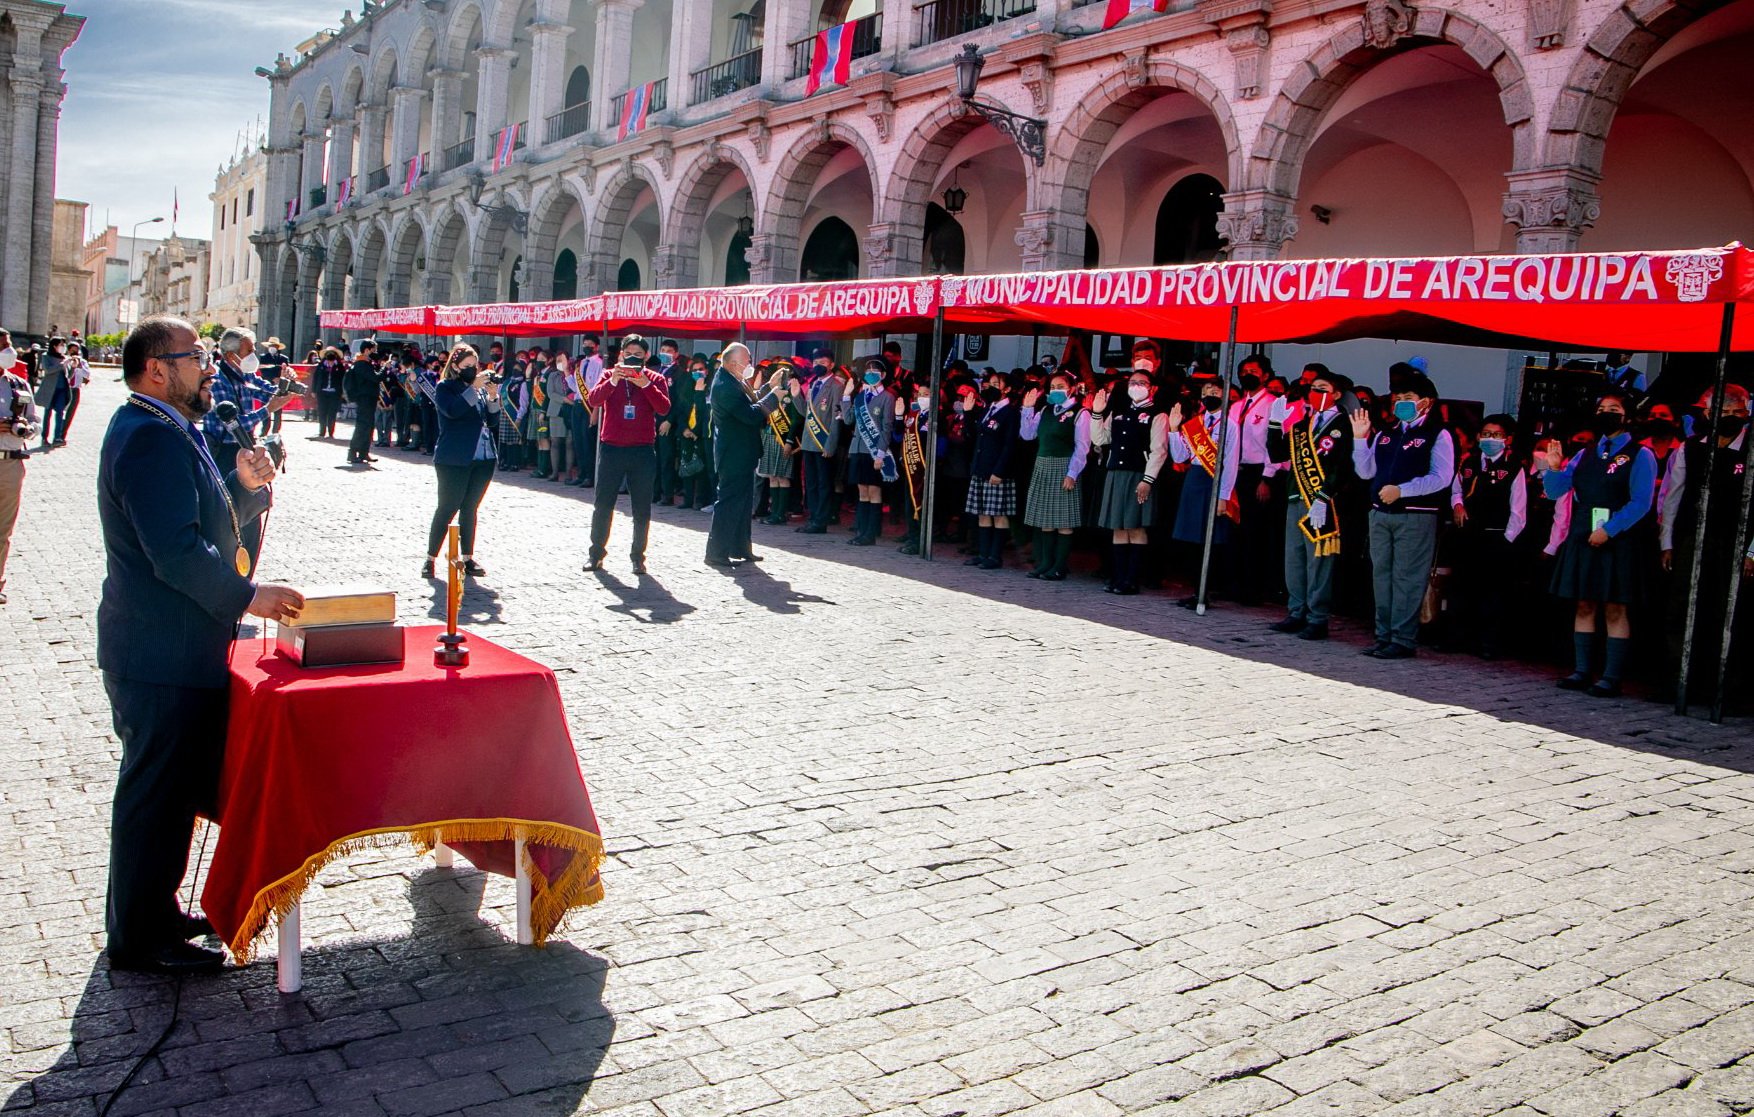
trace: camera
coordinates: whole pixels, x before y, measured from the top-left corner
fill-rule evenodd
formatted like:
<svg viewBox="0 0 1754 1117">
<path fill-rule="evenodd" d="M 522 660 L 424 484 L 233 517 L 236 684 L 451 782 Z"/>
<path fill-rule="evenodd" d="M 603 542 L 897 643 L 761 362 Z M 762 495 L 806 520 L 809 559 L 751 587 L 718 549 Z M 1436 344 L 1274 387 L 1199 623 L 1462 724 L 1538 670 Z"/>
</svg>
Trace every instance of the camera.
<svg viewBox="0 0 1754 1117">
<path fill-rule="evenodd" d="M 506 374 L 502 372 L 494 372 L 488 376 L 488 382 L 494 384 L 503 384 L 506 379 Z"/>
</svg>

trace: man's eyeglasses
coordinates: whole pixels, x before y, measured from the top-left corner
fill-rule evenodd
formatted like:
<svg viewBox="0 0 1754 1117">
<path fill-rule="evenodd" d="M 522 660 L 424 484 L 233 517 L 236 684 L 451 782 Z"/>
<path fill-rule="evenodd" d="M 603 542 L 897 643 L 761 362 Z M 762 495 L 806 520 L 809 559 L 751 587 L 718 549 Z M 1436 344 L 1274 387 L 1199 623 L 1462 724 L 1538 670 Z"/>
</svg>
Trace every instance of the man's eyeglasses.
<svg viewBox="0 0 1754 1117">
<path fill-rule="evenodd" d="M 186 358 L 195 358 L 199 369 L 206 370 L 211 368 L 214 362 L 213 354 L 208 350 L 199 348 L 191 351 L 161 354 L 154 359 L 171 362 Z"/>
</svg>

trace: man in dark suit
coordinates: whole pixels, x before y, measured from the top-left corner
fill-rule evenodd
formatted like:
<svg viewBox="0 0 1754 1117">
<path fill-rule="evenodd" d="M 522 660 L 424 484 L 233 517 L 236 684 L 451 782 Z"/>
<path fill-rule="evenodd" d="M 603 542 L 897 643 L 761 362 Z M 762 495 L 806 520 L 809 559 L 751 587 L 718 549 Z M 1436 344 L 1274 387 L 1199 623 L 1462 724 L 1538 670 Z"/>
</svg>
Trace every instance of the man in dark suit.
<svg viewBox="0 0 1754 1117">
<path fill-rule="evenodd" d="M 344 380 L 344 397 L 356 408 L 355 423 L 349 446 L 348 464 L 366 465 L 376 460 L 369 452 L 375 421 L 375 412 L 379 395 L 379 373 L 373 362 L 376 351 L 375 341 L 367 340 L 361 344 L 359 351 Z"/>
<path fill-rule="evenodd" d="M 761 430 L 780 403 L 781 370 L 775 369 L 762 395 L 756 397 L 747 379 L 753 369 L 750 351 L 743 345 L 735 342 L 722 352 L 720 365 L 709 394 L 714 440 L 714 462 L 718 485 L 706 550 L 707 564 L 730 568 L 738 561 L 753 562 L 761 559 L 751 552 L 751 519 L 753 515 L 755 472 L 761 453 Z"/>
<path fill-rule="evenodd" d="M 113 417 L 100 454 L 98 492 L 107 568 L 98 614 L 98 658 L 123 754 L 114 801 L 106 926 L 111 969 L 177 973 L 217 970 L 224 956 L 186 941 L 212 928 L 179 908 L 176 893 L 184 875 L 195 814 L 214 809 L 227 722 L 229 648 L 243 614 L 278 620 L 296 616 L 304 601 L 296 591 L 251 580 L 256 556 L 244 548 L 245 529 L 268 509 L 274 469 L 266 450 L 241 451 L 223 467 L 213 460 L 195 423 L 211 408 L 214 371 L 192 325 L 178 318 L 156 317 L 143 321 L 123 345 L 124 378 L 135 393 Z"/>
</svg>

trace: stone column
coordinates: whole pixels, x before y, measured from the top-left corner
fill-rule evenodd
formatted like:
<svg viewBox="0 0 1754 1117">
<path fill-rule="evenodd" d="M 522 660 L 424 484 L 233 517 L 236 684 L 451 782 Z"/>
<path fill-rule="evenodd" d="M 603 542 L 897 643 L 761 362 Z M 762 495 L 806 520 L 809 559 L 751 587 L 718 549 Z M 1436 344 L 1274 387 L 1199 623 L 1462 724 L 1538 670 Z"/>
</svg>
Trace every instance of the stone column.
<svg viewBox="0 0 1754 1117">
<path fill-rule="evenodd" d="M 684 1 L 673 4 L 668 91 L 668 106 L 671 111 L 682 111 L 695 101 L 693 73 L 714 63 L 712 41 L 714 5 L 708 1 L 690 3 Z"/>
<path fill-rule="evenodd" d="M 529 101 L 530 113 L 525 139 L 530 149 L 534 150 L 547 145 L 547 120 L 565 108 L 566 63 L 566 43 L 574 28 L 561 24 L 540 24 L 532 29 L 533 43 Z"/>
<path fill-rule="evenodd" d="M 31 278 L 29 292 L 29 303 L 37 319 L 29 328 L 42 333 L 49 324 L 48 320 L 53 264 L 53 221 L 59 121 L 66 88 L 59 80 L 51 80 L 38 99 L 36 119 L 38 172 L 35 177 L 35 189 L 32 233 Z M 58 323 L 67 330 L 83 323 Z M 14 118 L 21 125 L 28 118 Z"/>
<path fill-rule="evenodd" d="M 469 290 L 467 294 L 468 301 L 472 303 L 490 303 L 500 301 L 498 290 L 499 266 L 497 262 L 491 263 L 475 262 L 470 265 L 468 275 Z"/>
<path fill-rule="evenodd" d="M 902 242 L 903 234 L 900 226 L 892 223 L 875 223 L 868 226 L 867 234 L 863 241 L 865 261 L 863 275 L 870 278 L 894 277 L 899 275 L 918 272 L 919 259 L 911 260 L 913 267 L 904 272 L 909 262 L 906 258 L 906 247 Z"/>
<path fill-rule="evenodd" d="M 392 115 L 391 124 L 391 141 L 392 159 L 389 167 L 391 184 L 397 183 L 405 174 L 407 162 L 419 154 L 420 126 L 425 90 L 419 87 L 399 86 L 391 90 Z"/>
<path fill-rule="evenodd" d="M 508 48 L 484 47 L 477 51 L 479 60 L 478 77 L 478 98 L 476 110 L 476 131 L 478 154 L 482 143 L 490 143 L 499 130 L 507 124 L 506 116 L 509 102 L 509 86 L 512 62 L 516 53 Z"/>
<path fill-rule="evenodd" d="M 450 302 L 451 285 L 451 277 L 448 270 L 432 267 L 432 261 L 428 260 L 429 268 L 423 278 L 423 290 L 421 298 L 424 304 L 446 304 Z"/>
<path fill-rule="evenodd" d="M 329 199 L 331 203 L 339 203 L 339 183 L 353 176 L 354 153 L 356 126 L 352 119 L 333 121 L 330 131 L 329 176 Z"/>
<path fill-rule="evenodd" d="M 1596 175 L 1570 168 L 1508 173 L 1509 191 L 1504 195 L 1502 212 L 1507 222 L 1517 227 L 1517 252 L 1527 254 L 1569 253 L 1578 251 L 1583 233 L 1600 217 L 1600 200 L 1596 188 L 1599 180 Z"/>
<path fill-rule="evenodd" d="M 598 131 L 612 130 L 616 124 L 612 111 L 612 100 L 625 91 L 630 80 L 630 62 L 626 44 L 631 42 L 633 15 L 641 0 L 601 0 L 598 15 L 593 86 L 593 128 Z"/>
<path fill-rule="evenodd" d="M 442 160 L 443 154 L 462 142 L 461 120 L 462 116 L 461 91 L 463 75 L 460 71 L 442 70 L 433 74 L 433 158 Z"/>
<path fill-rule="evenodd" d="M 325 137 L 320 133 L 307 133 L 301 138 L 303 161 L 300 185 L 300 212 L 308 212 L 312 209 L 310 192 L 324 185 L 325 175 L 324 159 Z"/>
<path fill-rule="evenodd" d="M 651 258 L 651 287 L 655 289 L 666 289 L 680 286 L 681 275 L 683 262 L 681 258 L 684 249 L 666 242 L 658 245 Z"/>
<path fill-rule="evenodd" d="M 386 119 L 385 106 L 369 105 L 359 109 L 357 119 L 362 177 L 372 171 L 386 166 L 383 156 Z M 363 180 L 361 185 L 362 191 L 365 186 Z"/>
<path fill-rule="evenodd" d="M 43 83 L 40 74 L 15 71 L 10 78 L 13 111 L 12 148 L 6 192 L 6 227 L 9 231 L 0 278 L 0 320 L 14 324 L 13 328 L 36 330 L 29 312 L 32 261 L 39 255 L 48 256 L 47 244 L 32 244 L 36 183 L 37 131 L 18 122 L 35 122 Z"/>
<path fill-rule="evenodd" d="M 762 78 L 764 86 L 773 92 L 792 77 L 792 42 L 803 38 L 816 29 L 812 16 L 815 6 L 814 0 L 769 0 L 766 10 L 764 33 L 764 53 L 762 61 Z M 886 13 L 885 20 L 892 18 Z"/>
<path fill-rule="evenodd" d="M 775 235 L 759 232 L 751 238 L 751 243 L 745 254 L 750 268 L 751 284 L 770 284 L 782 281 L 778 274 L 783 265 L 782 255 Z"/>
<path fill-rule="evenodd" d="M 1270 260 L 1280 258 L 1285 242 L 1295 238 L 1299 228 L 1299 220 L 1294 212 L 1295 200 L 1265 189 L 1223 194 L 1226 209 L 1217 217 L 1218 233 L 1229 242 L 1228 259 L 1233 260 Z"/>
<path fill-rule="evenodd" d="M 1021 213 L 1022 222 L 1015 234 L 1015 241 L 1020 250 L 1020 271 L 1060 270 L 1079 266 L 1083 261 L 1070 259 L 1076 239 L 1073 235 L 1075 228 L 1060 212 L 1048 210 Z"/>
</svg>

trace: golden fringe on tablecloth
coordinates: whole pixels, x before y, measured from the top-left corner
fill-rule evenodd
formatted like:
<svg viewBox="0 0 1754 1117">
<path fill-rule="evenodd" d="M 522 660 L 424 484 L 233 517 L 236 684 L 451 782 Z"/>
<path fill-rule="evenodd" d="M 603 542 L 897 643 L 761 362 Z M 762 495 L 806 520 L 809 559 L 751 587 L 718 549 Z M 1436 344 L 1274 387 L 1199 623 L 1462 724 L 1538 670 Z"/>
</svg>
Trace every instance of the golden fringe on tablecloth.
<svg viewBox="0 0 1754 1117">
<path fill-rule="evenodd" d="M 568 910 L 600 902 L 605 892 L 599 875 L 604 855 L 601 835 L 561 824 L 508 819 L 450 820 L 416 827 L 389 828 L 347 835 L 306 860 L 299 869 L 258 891 L 235 938 L 227 945 L 238 964 L 247 964 L 254 958 L 257 941 L 272 921 L 277 921 L 295 906 L 318 874 L 334 860 L 367 850 L 393 847 L 408 842 L 423 856 L 441 843 L 453 847 L 464 843 L 525 840 L 524 867 L 531 881 L 531 927 L 534 946 L 542 946 Z M 568 850 L 574 854 L 559 877 L 551 883 L 538 868 L 530 851 L 536 845 Z"/>
</svg>

